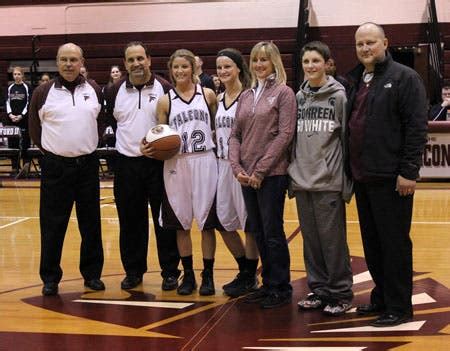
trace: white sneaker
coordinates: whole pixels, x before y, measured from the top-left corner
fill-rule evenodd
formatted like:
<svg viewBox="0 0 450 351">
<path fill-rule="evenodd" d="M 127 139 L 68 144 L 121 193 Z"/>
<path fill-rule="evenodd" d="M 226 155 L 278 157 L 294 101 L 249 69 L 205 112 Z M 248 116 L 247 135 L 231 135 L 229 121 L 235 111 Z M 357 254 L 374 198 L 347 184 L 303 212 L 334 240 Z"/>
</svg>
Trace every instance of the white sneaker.
<svg viewBox="0 0 450 351">
<path fill-rule="evenodd" d="M 352 307 L 353 306 L 349 303 L 337 302 L 339 303 L 333 303 L 327 304 L 323 310 L 323 313 L 330 316 L 340 316 L 342 315 Z"/>
<path fill-rule="evenodd" d="M 305 299 L 298 302 L 298 305 L 299 309 L 307 310 L 311 310 L 321 308 L 323 304 L 323 302 L 321 298 L 317 295 L 313 293 L 310 293 Z"/>
</svg>

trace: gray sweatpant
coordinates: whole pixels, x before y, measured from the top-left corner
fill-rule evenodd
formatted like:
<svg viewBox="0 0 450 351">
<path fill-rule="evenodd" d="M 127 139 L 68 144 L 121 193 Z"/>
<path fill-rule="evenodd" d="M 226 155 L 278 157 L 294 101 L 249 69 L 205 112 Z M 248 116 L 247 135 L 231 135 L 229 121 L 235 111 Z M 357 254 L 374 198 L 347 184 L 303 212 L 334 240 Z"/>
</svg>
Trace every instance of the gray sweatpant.
<svg viewBox="0 0 450 351">
<path fill-rule="evenodd" d="M 351 302 L 353 295 L 352 288 L 353 280 L 346 234 L 346 216 L 345 205 L 340 192 L 320 191 L 322 192 L 296 191 L 295 194 L 298 214 L 303 240 L 304 260 L 307 273 L 307 280 L 310 290 L 327 302 Z"/>
</svg>

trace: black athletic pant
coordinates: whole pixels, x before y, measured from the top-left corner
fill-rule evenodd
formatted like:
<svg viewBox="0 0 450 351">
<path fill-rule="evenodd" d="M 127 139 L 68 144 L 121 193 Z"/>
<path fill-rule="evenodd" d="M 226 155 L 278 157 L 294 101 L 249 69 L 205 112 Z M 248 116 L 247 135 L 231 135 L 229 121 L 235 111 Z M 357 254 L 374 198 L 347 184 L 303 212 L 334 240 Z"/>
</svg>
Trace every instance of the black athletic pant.
<svg viewBox="0 0 450 351">
<path fill-rule="evenodd" d="M 149 225 L 148 204 L 150 204 L 155 232 L 159 262 L 163 277 L 172 276 L 178 277 L 180 273 L 178 269 L 179 259 L 175 230 L 165 230 L 160 226 L 158 221 L 162 198 L 165 190 L 163 180 L 163 162 L 145 157 L 129 157 L 119 154 L 115 166 L 114 192 L 120 225 L 120 249 L 122 262 L 127 275 L 141 276 L 147 272 L 147 259 L 149 236 Z"/>
<path fill-rule="evenodd" d="M 245 230 L 254 234 L 262 264 L 262 274 L 263 286 L 270 291 L 285 295 L 286 297 L 292 295 L 292 288 L 290 284 L 290 256 L 287 242 L 283 226 L 283 218 L 285 198 L 288 182 L 287 175 L 266 176 L 261 184 L 261 188 L 256 190 L 250 187 L 244 186 L 242 187 L 244 199 L 248 214 L 246 226 Z"/>
<path fill-rule="evenodd" d="M 76 205 L 76 212 L 81 238 L 80 261 L 80 272 L 85 280 L 100 278 L 104 260 L 101 233 L 99 194 L 98 159 L 96 155 L 92 154 L 73 158 L 68 158 L 45 153 L 41 160 L 41 168 L 42 169 L 40 207 L 41 245 L 40 276 L 44 283 L 61 281 L 62 271 L 60 264 L 64 240 L 74 201 Z"/>
<path fill-rule="evenodd" d="M 355 193 L 366 263 L 376 287 L 371 292 L 371 303 L 383 306 L 387 313 L 406 314 L 412 313 L 412 242 L 409 235 L 412 217 L 413 201 L 413 195 L 401 196 L 395 191 L 396 179 L 383 180 L 365 183 L 355 182 Z"/>
</svg>

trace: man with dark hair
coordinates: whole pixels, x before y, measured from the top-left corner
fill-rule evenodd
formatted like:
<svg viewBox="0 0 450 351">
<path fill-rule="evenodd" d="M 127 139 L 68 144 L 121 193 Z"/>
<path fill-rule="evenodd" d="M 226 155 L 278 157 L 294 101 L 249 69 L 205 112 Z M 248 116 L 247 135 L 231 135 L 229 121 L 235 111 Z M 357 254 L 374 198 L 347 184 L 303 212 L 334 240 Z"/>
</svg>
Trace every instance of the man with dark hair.
<svg viewBox="0 0 450 351">
<path fill-rule="evenodd" d="M 210 88 L 211 90 L 215 91 L 215 87 L 214 82 L 210 75 L 206 74 L 208 73 L 203 72 L 203 61 L 199 56 L 195 56 L 195 74 L 199 77 L 200 83 L 202 87 Z"/>
<path fill-rule="evenodd" d="M 362 315 L 377 314 L 381 315 L 370 325 L 377 327 L 385 327 L 397 325 L 408 321 L 413 317 L 412 301 L 412 244 L 410 234 L 414 194 L 427 132 L 426 93 L 420 76 L 412 69 L 394 61 L 387 50 L 388 41 L 382 28 L 374 23 L 365 23 L 358 28 L 355 34 L 356 53 L 360 63 L 350 74 L 349 105 L 349 148 L 351 172 L 355 182 L 355 193 L 365 256 L 368 268 L 372 276 L 375 286 L 371 293 L 370 304 L 362 305 L 357 308 L 357 312 Z"/>
<path fill-rule="evenodd" d="M 162 290 L 173 290 L 177 288 L 180 273 L 178 269 L 179 257 L 176 240 L 176 231 L 162 229 L 158 222 L 160 207 L 164 195 L 163 172 L 163 162 L 153 158 L 145 157 L 141 151 L 140 145 L 148 130 L 158 124 L 156 114 L 156 105 L 158 98 L 166 93 L 172 87 L 169 83 L 151 72 L 151 58 L 144 44 L 140 42 L 131 42 L 125 47 L 124 56 L 124 63 L 129 75 L 105 90 L 108 124 L 112 125 L 116 133 L 116 147 L 118 154 L 115 168 L 114 191 L 120 226 L 120 249 L 122 262 L 125 270 L 126 276 L 121 283 L 121 289 L 131 289 L 137 286 L 142 282 L 143 276 L 147 271 L 147 259 L 149 235 L 149 227 L 148 204 L 150 203 L 158 251 L 158 255 L 163 279 Z"/>
<path fill-rule="evenodd" d="M 43 295 L 56 295 L 58 291 L 58 284 L 63 276 L 60 264 L 64 239 L 74 202 L 81 236 L 80 269 L 86 287 L 92 290 L 105 290 L 105 285 L 100 279 L 104 261 L 101 232 L 99 194 L 98 159 L 95 153 L 99 138 L 99 124 L 97 120 L 101 112 L 103 101 L 100 88 L 95 82 L 86 79 L 79 73 L 84 61 L 81 48 L 73 43 L 68 43 L 59 47 L 57 54 L 58 77 L 36 88 L 31 101 L 29 122 L 30 136 L 43 153 L 40 163 L 42 172 L 40 206 L 41 248 L 40 275 L 44 285 L 42 291 Z"/>
<path fill-rule="evenodd" d="M 429 113 L 429 120 L 432 121 L 450 121 L 450 85 L 444 85 L 442 88 L 441 95 L 442 99 L 442 103 L 438 104 L 432 106 Z"/>
<path fill-rule="evenodd" d="M 325 66 L 326 74 L 331 76 L 340 83 L 347 89 L 348 83 L 346 79 L 342 76 L 337 74 L 337 68 L 335 60 L 331 57 L 326 61 L 326 68 Z"/>
</svg>

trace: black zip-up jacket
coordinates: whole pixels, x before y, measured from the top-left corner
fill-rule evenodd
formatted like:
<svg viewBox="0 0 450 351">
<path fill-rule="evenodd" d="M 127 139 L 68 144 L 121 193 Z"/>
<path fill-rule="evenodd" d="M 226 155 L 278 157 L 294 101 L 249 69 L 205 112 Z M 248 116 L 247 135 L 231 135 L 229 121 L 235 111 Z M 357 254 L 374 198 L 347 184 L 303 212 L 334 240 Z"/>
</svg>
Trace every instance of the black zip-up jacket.
<svg viewBox="0 0 450 351">
<path fill-rule="evenodd" d="M 370 85 L 367 100 L 367 115 L 365 120 L 364 143 L 362 150 L 362 160 L 364 176 L 370 178 L 395 178 L 399 175 L 411 180 L 416 180 L 419 175 L 419 170 L 422 164 L 422 157 L 427 135 L 427 105 L 425 88 L 421 79 L 417 72 L 410 68 L 394 61 L 387 51 L 386 58 L 375 66 L 374 77 Z M 360 64 L 349 73 L 348 108 L 350 118 L 356 96 L 364 69 L 364 65 Z"/>
</svg>

